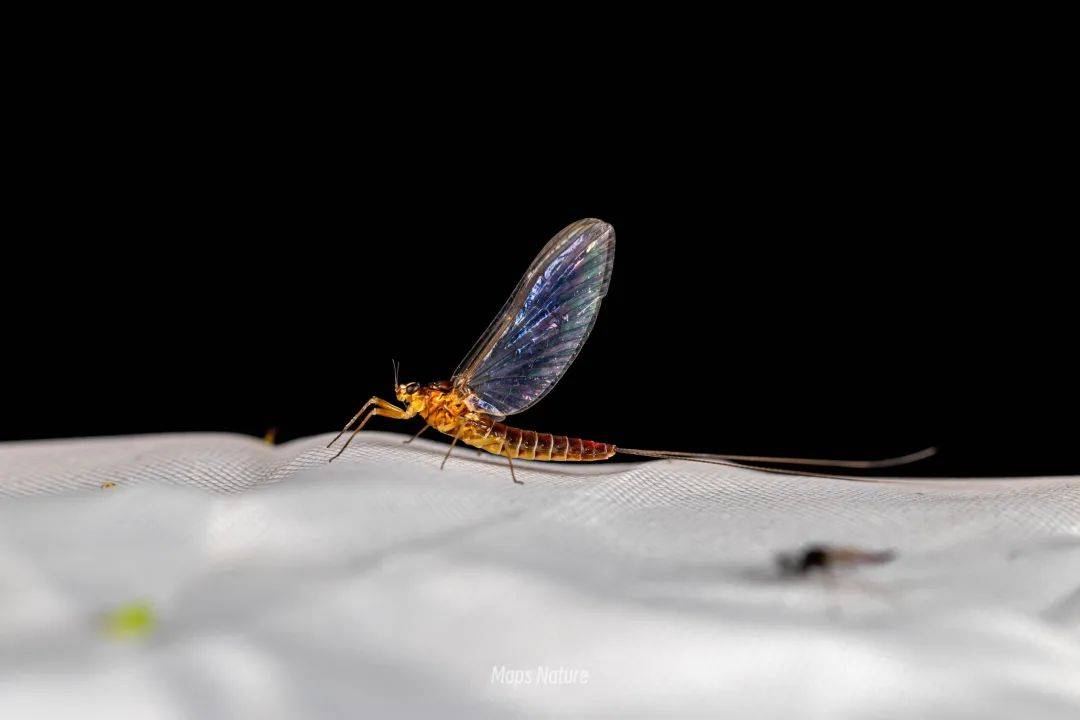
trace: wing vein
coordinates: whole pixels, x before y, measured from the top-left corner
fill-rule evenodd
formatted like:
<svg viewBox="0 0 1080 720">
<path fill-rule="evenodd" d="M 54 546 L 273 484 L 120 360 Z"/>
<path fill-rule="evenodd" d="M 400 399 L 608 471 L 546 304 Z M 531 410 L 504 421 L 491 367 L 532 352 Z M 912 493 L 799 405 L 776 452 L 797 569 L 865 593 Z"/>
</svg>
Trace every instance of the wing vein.
<svg viewBox="0 0 1080 720">
<path fill-rule="evenodd" d="M 495 319 L 474 345 L 454 376 L 455 384 L 468 390 L 484 410 L 502 416 L 518 413 L 539 401 L 561 378 L 581 350 L 595 322 L 601 302 L 609 286 L 614 255 L 615 235 L 610 225 L 593 218 L 568 225 L 541 250 Z"/>
</svg>

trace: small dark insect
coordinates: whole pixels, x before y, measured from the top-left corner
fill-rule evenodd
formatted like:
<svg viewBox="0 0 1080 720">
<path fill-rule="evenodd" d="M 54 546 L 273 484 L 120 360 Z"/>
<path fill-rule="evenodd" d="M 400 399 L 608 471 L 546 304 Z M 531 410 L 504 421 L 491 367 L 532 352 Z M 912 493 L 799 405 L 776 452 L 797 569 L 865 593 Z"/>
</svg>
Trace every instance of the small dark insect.
<svg viewBox="0 0 1080 720">
<path fill-rule="evenodd" d="M 855 548 L 821 545 L 810 545 L 797 553 L 777 555 L 777 564 L 785 575 L 805 575 L 816 569 L 824 571 L 842 567 L 871 564 L 882 564 L 893 560 L 896 555 L 893 550 L 877 551 L 866 551 Z"/>
</svg>

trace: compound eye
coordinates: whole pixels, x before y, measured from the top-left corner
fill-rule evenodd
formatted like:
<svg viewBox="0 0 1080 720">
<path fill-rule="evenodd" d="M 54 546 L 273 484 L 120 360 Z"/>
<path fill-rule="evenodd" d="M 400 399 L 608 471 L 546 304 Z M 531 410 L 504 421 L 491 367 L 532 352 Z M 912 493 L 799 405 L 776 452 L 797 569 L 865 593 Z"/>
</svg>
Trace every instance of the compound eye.
<svg viewBox="0 0 1080 720">
<path fill-rule="evenodd" d="M 405 388 L 406 393 L 412 394 L 416 392 L 419 388 L 418 383 L 414 382 L 408 384 Z"/>
</svg>

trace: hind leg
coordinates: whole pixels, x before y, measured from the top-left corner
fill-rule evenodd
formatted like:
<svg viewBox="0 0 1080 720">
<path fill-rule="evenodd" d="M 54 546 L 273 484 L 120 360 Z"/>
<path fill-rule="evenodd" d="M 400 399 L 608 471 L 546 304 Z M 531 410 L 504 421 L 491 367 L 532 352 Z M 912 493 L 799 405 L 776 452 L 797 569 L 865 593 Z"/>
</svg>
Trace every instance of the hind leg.
<svg viewBox="0 0 1080 720">
<path fill-rule="evenodd" d="M 525 484 L 521 481 L 517 480 L 514 470 L 512 460 L 509 455 L 506 455 L 509 465 L 512 481 L 516 484 Z"/>
</svg>

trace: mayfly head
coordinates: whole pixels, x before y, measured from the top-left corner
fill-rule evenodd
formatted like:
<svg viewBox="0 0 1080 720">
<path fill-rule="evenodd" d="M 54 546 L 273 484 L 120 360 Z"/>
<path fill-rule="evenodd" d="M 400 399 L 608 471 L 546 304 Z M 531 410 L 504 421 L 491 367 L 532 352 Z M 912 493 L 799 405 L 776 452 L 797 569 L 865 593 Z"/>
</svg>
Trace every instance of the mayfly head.
<svg viewBox="0 0 1080 720">
<path fill-rule="evenodd" d="M 396 397 L 401 402 L 407 405 L 410 404 L 417 399 L 421 386 L 415 382 L 404 384 L 397 384 L 395 388 Z"/>
</svg>

